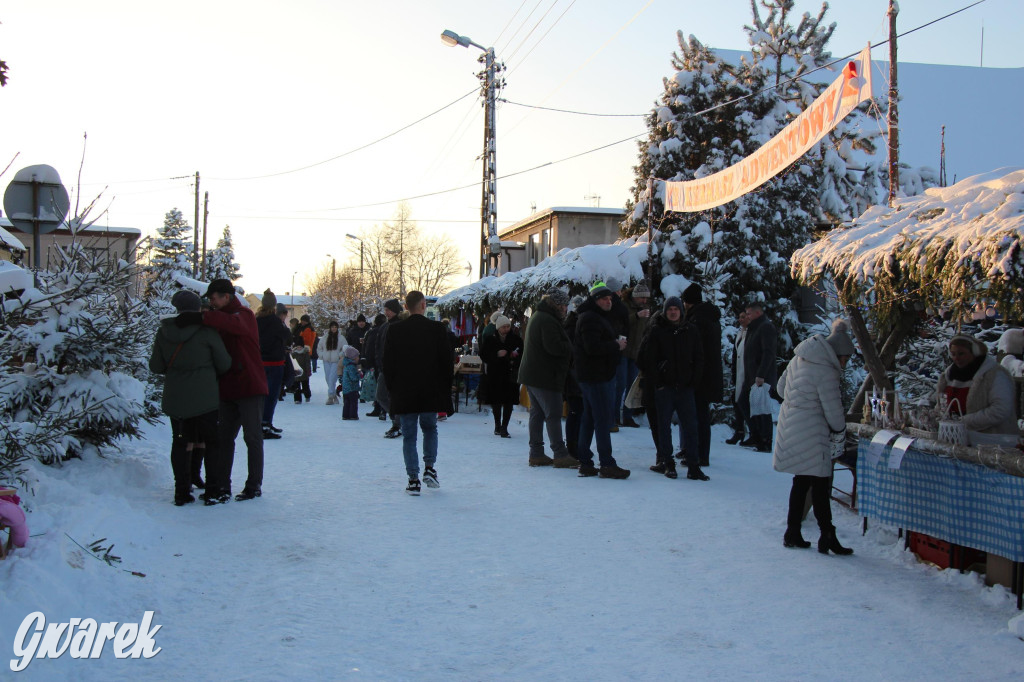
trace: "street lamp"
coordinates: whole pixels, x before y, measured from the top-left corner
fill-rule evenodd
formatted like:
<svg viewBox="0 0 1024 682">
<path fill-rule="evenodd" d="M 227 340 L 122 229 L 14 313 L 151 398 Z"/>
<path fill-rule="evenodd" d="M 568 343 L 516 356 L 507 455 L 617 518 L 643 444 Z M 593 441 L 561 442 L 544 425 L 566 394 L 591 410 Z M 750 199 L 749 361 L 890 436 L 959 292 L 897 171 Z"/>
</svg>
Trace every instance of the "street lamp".
<svg viewBox="0 0 1024 682">
<path fill-rule="evenodd" d="M 500 254 L 500 241 L 497 235 L 496 158 L 496 95 L 502 84 L 497 81 L 496 73 L 504 68 L 495 61 L 494 47 L 485 48 L 466 37 L 449 30 L 444 30 L 441 35 L 442 42 L 449 46 L 476 47 L 484 52 L 482 59 L 486 68 L 478 75 L 483 84 L 482 94 L 485 100 L 484 142 L 482 184 L 481 219 L 480 277 L 497 273 L 498 261 Z"/>
<path fill-rule="evenodd" d="M 334 258 L 331 254 L 326 254 L 327 257 L 332 258 L 332 275 L 331 280 L 332 286 L 335 281 L 335 264 L 336 262 Z"/>
<path fill-rule="evenodd" d="M 294 291 L 294 286 L 295 276 L 297 273 L 297 271 L 294 271 L 292 277 L 291 289 L 292 303 L 293 307 L 294 305 L 294 298 L 295 294 Z"/>
<path fill-rule="evenodd" d="M 346 237 L 352 239 L 357 240 L 360 244 L 360 282 L 362 282 L 363 273 L 364 257 L 364 245 L 362 239 L 351 234 L 346 234 Z"/>
</svg>

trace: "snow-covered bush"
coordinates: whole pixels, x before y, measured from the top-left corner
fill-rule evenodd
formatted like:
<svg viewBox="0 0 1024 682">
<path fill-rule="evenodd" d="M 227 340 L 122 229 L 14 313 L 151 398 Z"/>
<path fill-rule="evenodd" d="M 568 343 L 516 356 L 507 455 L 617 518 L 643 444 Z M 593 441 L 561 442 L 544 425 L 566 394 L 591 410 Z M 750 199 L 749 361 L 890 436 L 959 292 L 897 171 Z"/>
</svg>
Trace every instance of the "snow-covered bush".
<svg viewBox="0 0 1024 682">
<path fill-rule="evenodd" d="M 17 479 L 19 465 L 30 457 L 48 464 L 99 452 L 102 448 L 114 445 L 119 438 L 138 436 L 140 421 L 153 421 L 158 413 L 158 388 L 150 381 L 147 360 L 158 321 L 149 308 L 129 294 L 137 272 L 132 263 L 75 245 L 57 249 L 58 269 L 39 272 L 37 285 L 5 293 L 0 324 L 0 481 Z"/>
</svg>

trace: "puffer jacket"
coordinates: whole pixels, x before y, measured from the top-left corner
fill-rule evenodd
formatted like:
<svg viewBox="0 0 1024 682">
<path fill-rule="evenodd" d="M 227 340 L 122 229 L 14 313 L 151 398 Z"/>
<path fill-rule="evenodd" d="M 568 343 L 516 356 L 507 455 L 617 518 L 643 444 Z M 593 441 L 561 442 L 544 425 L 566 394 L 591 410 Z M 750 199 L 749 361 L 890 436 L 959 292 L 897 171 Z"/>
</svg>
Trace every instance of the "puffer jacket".
<svg viewBox="0 0 1024 682">
<path fill-rule="evenodd" d="M 345 338 L 339 331 L 337 335 L 336 344 L 335 348 L 329 350 L 328 348 L 330 337 L 330 332 L 322 338 L 319 351 L 319 357 L 325 365 L 330 364 L 337 365 L 342 358 L 342 354 L 345 344 Z"/>
<path fill-rule="evenodd" d="M 819 334 L 803 341 L 796 347 L 794 356 L 778 382 L 777 391 L 783 398 L 774 445 L 773 464 L 775 470 L 786 473 L 824 477 L 831 476 L 830 433 L 845 430 L 845 411 L 842 403 L 840 382 L 842 370 L 838 358 L 823 336 Z"/>
<path fill-rule="evenodd" d="M 984 433 L 1003 434 L 1014 434 L 1018 433 L 1014 384 L 1007 371 L 989 356 L 983 362 L 974 377 L 967 395 L 965 414 L 962 420 L 967 429 Z M 949 382 L 949 367 L 939 377 L 937 389 L 937 397 L 943 395 Z"/>
<path fill-rule="evenodd" d="M 232 359 L 216 330 L 196 324 L 178 328 L 173 317 L 162 320 L 154 342 L 149 362 L 149 369 L 154 373 L 166 374 L 162 402 L 163 411 L 173 418 L 186 419 L 217 410 L 219 403 L 218 375 L 225 373 L 232 366 Z"/>
</svg>

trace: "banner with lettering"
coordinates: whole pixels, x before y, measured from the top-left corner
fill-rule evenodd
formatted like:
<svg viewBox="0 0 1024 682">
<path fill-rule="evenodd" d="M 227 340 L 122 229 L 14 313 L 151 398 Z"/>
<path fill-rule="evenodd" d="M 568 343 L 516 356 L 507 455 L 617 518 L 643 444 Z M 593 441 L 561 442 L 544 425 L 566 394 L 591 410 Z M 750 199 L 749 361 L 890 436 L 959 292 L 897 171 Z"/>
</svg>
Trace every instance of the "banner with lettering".
<svg viewBox="0 0 1024 682">
<path fill-rule="evenodd" d="M 706 177 L 689 181 L 665 182 L 665 212 L 698 212 L 724 204 L 752 191 L 785 169 L 827 135 L 838 123 L 863 101 L 872 97 L 870 45 L 843 68 L 842 74 L 805 110 L 778 134 L 752 154 L 730 167 Z"/>
</svg>

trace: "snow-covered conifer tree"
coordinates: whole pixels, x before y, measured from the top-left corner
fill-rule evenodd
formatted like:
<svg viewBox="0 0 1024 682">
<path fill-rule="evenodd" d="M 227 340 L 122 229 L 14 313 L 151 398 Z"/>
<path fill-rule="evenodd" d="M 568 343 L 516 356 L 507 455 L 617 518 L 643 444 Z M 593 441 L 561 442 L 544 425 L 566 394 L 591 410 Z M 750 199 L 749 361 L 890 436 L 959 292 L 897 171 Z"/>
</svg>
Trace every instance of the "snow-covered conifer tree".
<svg viewBox="0 0 1024 682">
<path fill-rule="evenodd" d="M 38 273 L 39 285 L 6 292 L 0 329 L 0 480 L 17 478 L 18 461 L 30 458 L 49 463 L 97 452 L 122 437 L 137 437 L 142 420 L 154 420 L 158 412 L 159 388 L 151 382 L 147 362 L 157 320 L 150 308 L 131 296 L 136 269 L 130 262 L 85 249 L 78 244 L 56 248 L 57 268 Z"/>
<path fill-rule="evenodd" d="M 157 231 L 158 237 L 153 240 L 150 261 L 145 270 L 147 278 L 146 299 L 168 300 L 176 288 L 174 277 L 179 274 L 192 277 L 192 257 L 193 251 L 192 230 L 179 209 L 175 208 L 165 214 L 164 223 Z"/>
<path fill-rule="evenodd" d="M 210 280 L 224 278 L 235 282 L 242 277 L 240 266 L 235 260 L 235 256 L 230 226 L 225 226 L 222 236 L 218 241 L 215 248 L 207 255 L 206 278 Z"/>
</svg>

